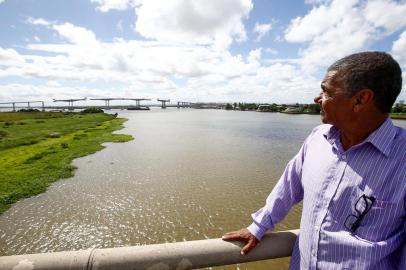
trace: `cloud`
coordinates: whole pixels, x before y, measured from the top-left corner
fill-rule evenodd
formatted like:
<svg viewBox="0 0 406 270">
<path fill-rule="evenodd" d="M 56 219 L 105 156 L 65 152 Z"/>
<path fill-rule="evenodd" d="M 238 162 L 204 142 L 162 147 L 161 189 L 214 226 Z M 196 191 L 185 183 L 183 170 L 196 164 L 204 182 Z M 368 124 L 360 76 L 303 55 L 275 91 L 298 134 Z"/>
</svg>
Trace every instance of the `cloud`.
<svg viewBox="0 0 406 270">
<path fill-rule="evenodd" d="M 26 23 L 32 24 L 34 25 L 38 25 L 47 26 L 51 25 L 51 22 L 48 21 L 42 18 L 35 18 L 29 17 L 26 19 Z"/>
<path fill-rule="evenodd" d="M 402 15 L 406 13 L 406 2 L 399 3 L 394 1 L 386 0 L 372 0 L 367 2 L 356 0 L 333 0 L 314 6 L 309 13 L 302 17 L 298 17 L 292 20 L 285 32 L 285 38 L 287 42 L 309 44 L 300 50 L 299 53 L 303 70 L 314 72 L 319 68 L 330 64 L 335 60 L 351 53 L 367 49 L 371 43 L 400 29 L 406 25 L 406 18 Z"/>
<path fill-rule="evenodd" d="M 116 23 L 116 28 L 119 32 L 123 32 L 123 24 L 122 20 L 119 20 L 117 24 Z"/>
<path fill-rule="evenodd" d="M 395 59 L 401 63 L 402 68 L 406 69 L 406 31 L 402 32 L 399 37 L 393 44 L 392 47 L 392 53 Z"/>
<path fill-rule="evenodd" d="M 406 31 L 404 31 L 404 32 L 400 34 L 399 39 L 394 42 L 392 48 L 392 52 L 396 55 L 402 56 L 400 55 L 404 54 L 402 55 L 406 56 Z"/>
<path fill-rule="evenodd" d="M 204 98 L 220 101 L 235 100 L 257 101 L 269 96 L 274 102 L 288 100 L 293 101 L 297 95 L 288 93 L 288 87 L 294 87 L 299 91 L 303 92 L 299 85 L 308 85 L 307 78 L 301 74 L 298 68 L 290 64 L 274 64 L 266 65 L 262 64 L 262 48 L 253 50 L 245 57 L 234 55 L 227 51 L 221 51 L 205 46 L 167 45 L 152 41 L 126 41 L 118 39 L 110 43 L 98 42 L 93 50 L 89 50 L 85 44 L 30 44 L 27 49 L 35 51 L 51 52 L 55 56 L 23 55 L 28 62 L 23 66 L 3 69 L 0 76 L 19 76 L 25 78 L 44 79 L 54 81 L 80 81 L 84 85 L 82 95 L 87 96 L 94 96 L 85 85 L 90 82 L 120 82 L 131 86 L 133 96 L 142 94 L 146 97 L 171 96 L 171 98 L 195 99 L 200 95 L 205 95 Z M 66 83 L 46 84 L 48 90 L 52 85 L 55 91 L 62 91 L 59 86 Z M 117 93 L 103 92 L 98 92 L 98 96 L 117 96 Z M 178 83 L 178 79 L 182 80 L 186 83 Z"/>
<path fill-rule="evenodd" d="M 304 2 L 307 4 L 316 5 L 327 4 L 333 0 L 305 0 Z"/>
<path fill-rule="evenodd" d="M 65 74 L 66 79 L 86 80 L 93 76 L 97 79 L 128 81 L 139 79 L 143 81 L 164 81 L 164 76 L 190 77 L 203 76 L 211 72 L 216 63 L 211 61 L 221 57 L 221 55 L 207 48 L 202 47 L 172 46 L 161 45 L 152 41 L 148 42 L 115 40 L 117 41 L 110 43 L 102 43 L 97 41 L 93 46 L 89 47 L 86 43 L 74 44 L 29 44 L 26 48 L 30 50 L 57 53 L 57 56 L 44 56 L 30 57 L 31 65 L 39 68 L 30 69 L 29 75 L 41 77 L 52 77 L 59 78 Z M 27 70 L 23 70 L 27 76 Z"/>
<path fill-rule="evenodd" d="M 108 12 L 111 10 L 125 10 L 131 7 L 133 7 L 140 1 L 134 0 L 91 0 L 92 3 L 96 3 L 98 5 L 96 9 L 102 12 Z"/>
<path fill-rule="evenodd" d="M 71 43 L 78 44 L 87 44 L 91 46 L 97 43 L 96 36 L 92 31 L 86 28 L 74 25 L 68 22 L 60 23 L 48 21 L 42 18 L 37 18 L 27 17 L 26 22 L 30 24 L 35 25 L 45 26 L 54 30 L 59 34 L 59 36 Z M 37 42 L 40 39 L 36 36 L 34 38 Z"/>
<path fill-rule="evenodd" d="M 302 42 L 313 41 L 319 37 L 331 36 L 331 38 L 338 38 L 338 35 L 331 35 L 330 32 L 334 31 L 343 35 L 353 31 L 354 28 L 362 26 L 358 24 L 348 29 L 352 22 L 363 22 L 361 11 L 357 5 L 358 0 L 334 0 L 330 5 L 321 5 L 313 8 L 308 14 L 303 17 L 298 17 L 292 20 L 285 33 L 286 40 L 290 42 Z M 345 42 L 345 40 L 340 40 L 340 42 Z M 352 18 L 354 16 L 360 18 Z"/>
<path fill-rule="evenodd" d="M 259 63 L 261 59 L 262 51 L 262 50 L 260 47 L 259 49 L 251 50 L 248 55 L 247 58 L 247 62 L 250 63 Z"/>
<path fill-rule="evenodd" d="M 82 27 L 76 26 L 70 23 L 65 23 L 63 24 L 55 25 L 54 24 L 53 29 L 57 31 L 59 35 L 67 40 L 72 43 L 77 44 L 88 44 L 89 46 L 94 44 L 97 43 L 96 37 L 94 33 L 91 31 L 87 29 Z"/>
<path fill-rule="evenodd" d="M 230 102 L 243 100 L 247 102 L 257 102 L 296 103 L 298 100 L 298 93 L 300 93 L 302 99 L 308 102 L 312 101 L 319 87 L 319 81 L 313 77 L 304 75 L 295 65 L 278 63 L 266 66 L 261 65 L 246 71 L 231 79 L 226 80 L 220 76 L 214 74 L 207 77 L 203 77 L 189 80 L 187 87 L 189 89 L 196 89 L 197 95 L 206 96 L 211 101 L 226 101 Z"/>
<path fill-rule="evenodd" d="M 141 3 L 136 9 L 137 16 L 135 26 L 136 31 L 146 38 L 162 41 L 167 41 L 185 44 L 192 44 L 215 45 L 221 48 L 226 48 L 234 41 L 244 41 L 246 38 L 246 31 L 242 20 L 246 18 L 253 7 L 251 0 L 209 0 L 205 1 L 191 0 L 174 0 L 170 1 L 148 0 Z"/>
<path fill-rule="evenodd" d="M 270 54 L 273 55 L 277 55 L 278 53 L 279 52 L 275 49 L 271 48 L 266 48 L 265 51 Z"/>
<path fill-rule="evenodd" d="M 206 79 L 215 77 L 227 85 L 228 81 L 246 76 L 251 76 L 260 65 L 261 49 L 252 50 L 245 60 L 241 55 L 232 56 L 228 51 L 219 50 L 215 47 L 196 44 L 188 44 L 160 41 L 126 41 L 122 39 L 117 39 L 112 42 L 99 42 L 94 33 L 88 29 L 68 23 L 48 24 L 44 19 L 42 25 L 47 25 L 48 29 L 55 31 L 61 37 L 71 44 L 29 44 L 26 48 L 36 53 L 41 52 L 46 52 L 45 56 L 28 54 L 24 56 L 28 63 L 22 67 L 12 67 L 2 70 L 1 76 L 18 76 L 29 78 L 45 79 L 55 81 L 72 81 L 93 82 L 102 80 L 108 82 L 119 82 L 136 85 L 138 89 L 156 89 L 157 94 L 163 91 L 179 91 L 184 93 L 183 86 L 175 80 L 183 80 L 187 82 L 199 78 L 209 84 Z"/>
<path fill-rule="evenodd" d="M 321 5 L 313 8 L 306 16 L 297 18 L 293 20 L 285 33 L 285 37 L 288 42 L 299 42 L 297 43 L 309 42 L 309 46 L 300 52 L 303 69 L 312 72 L 320 66 L 324 66 L 329 64 L 338 58 L 360 49 L 363 47 L 371 36 L 370 33 L 373 29 L 368 25 L 360 14 L 359 7 L 355 6 L 357 0 L 335 0 L 329 5 Z"/>
<path fill-rule="evenodd" d="M 13 49 L 4 49 L 0 47 L 0 66 L 3 65 L 20 65 L 24 63 L 25 62 L 23 57 L 16 51 Z"/>
<path fill-rule="evenodd" d="M 289 64 L 276 63 L 266 68 L 265 67 L 261 76 L 268 79 L 267 89 L 268 89 L 270 95 L 276 100 L 280 102 L 292 102 L 296 103 L 298 100 L 298 93 L 304 101 L 305 100 L 311 103 L 314 97 L 319 91 L 319 80 L 313 76 L 305 74 L 296 66 Z"/>
<path fill-rule="evenodd" d="M 271 24 L 259 24 L 257 21 L 254 28 L 254 32 L 258 34 L 256 41 L 259 41 L 271 30 L 272 26 Z"/>
<path fill-rule="evenodd" d="M 385 34 L 390 34 L 400 29 L 406 25 L 406 4 L 404 0 L 402 3 L 397 2 L 388 0 L 374 0 L 368 1 L 364 11 L 365 17 L 368 21 L 372 23 L 374 27 L 379 28 L 383 28 L 387 33 Z"/>
<path fill-rule="evenodd" d="M 130 40 L 116 39 L 111 42 L 100 42 L 91 30 L 65 22 L 45 25 L 47 30 L 57 34 L 69 43 L 50 44 L 40 43 L 29 44 L 24 48 L 29 51 L 22 55 L 11 49 L 3 49 L 0 55 L 7 55 L 8 59 L 20 59 L 24 64 L 15 63 L 1 68 L 0 77 L 19 77 L 23 79 L 36 79 L 40 81 L 46 81 L 42 87 L 18 86 L 27 93 L 26 98 L 35 97 L 33 93 L 39 89 L 41 94 L 48 93 L 45 97 L 84 96 L 115 96 L 124 95 L 137 97 L 141 95 L 148 98 L 165 97 L 184 99 L 193 101 L 207 99 L 214 101 L 263 101 L 265 96 L 274 102 L 294 101 L 297 96 L 297 92 L 289 94 L 289 87 L 302 93 L 300 97 L 305 98 L 306 85 L 313 84 L 312 77 L 303 75 L 297 65 L 292 63 L 278 64 L 269 61 L 264 62 L 262 58 L 263 49 L 259 48 L 252 50 L 245 56 L 238 54 L 234 55 L 228 50 L 220 50 L 215 46 L 207 46 L 207 44 L 191 44 L 154 40 Z M 70 88 L 61 86 L 77 83 L 80 87 Z M 102 85 L 98 91 L 90 86 L 94 83 Z M 121 85 L 120 89 L 111 89 L 110 85 Z M 4 94 L 5 86 L 0 86 Z M 314 84 L 312 90 L 319 85 Z M 123 88 L 129 91 L 124 93 Z M 11 90 L 7 90 L 9 95 Z"/>
<path fill-rule="evenodd" d="M 109 91 L 92 88 L 84 87 L 75 87 L 61 86 L 57 83 L 50 83 L 35 85 L 31 84 L 17 83 L 10 84 L 0 85 L 0 100 L 18 101 L 31 100 L 40 100 L 44 101 L 46 105 L 56 105 L 52 101 L 52 99 L 68 99 L 74 97 L 78 97 L 91 96 L 93 97 L 110 95 L 110 96 L 114 95 L 114 91 L 117 91 L 117 89 L 109 90 Z M 93 103 L 89 99 L 85 104 Z"/>
</svg>

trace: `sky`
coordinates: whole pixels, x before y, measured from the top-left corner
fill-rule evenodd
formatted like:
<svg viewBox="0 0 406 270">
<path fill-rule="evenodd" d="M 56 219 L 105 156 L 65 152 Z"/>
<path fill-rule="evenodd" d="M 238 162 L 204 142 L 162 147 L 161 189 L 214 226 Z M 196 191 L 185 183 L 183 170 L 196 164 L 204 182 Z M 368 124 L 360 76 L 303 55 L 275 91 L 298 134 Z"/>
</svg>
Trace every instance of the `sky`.
<svg viewBox="0 0 406 270">
<path fill-rule="evenodd" d="M 0 102 L 44 100 L 48 105 L 55 99 L 84 98 L 132 98 L 169 99 L 173 101 L 210 102 L 303 103 L 312 103 L 314 98 L 320 91 L 320 83 L 327 67 L 340 58 L 355 52 L 377 50 L 390 53 L 401 65 L 404 79 L 403 89 L 398 100 L 406 100 L 406 0 L 303 0 L 278 1 L 274 0 L 28 0 L 0 0 Z M 100 102 L 87 100 L 86 104 Z"/>
</svg>

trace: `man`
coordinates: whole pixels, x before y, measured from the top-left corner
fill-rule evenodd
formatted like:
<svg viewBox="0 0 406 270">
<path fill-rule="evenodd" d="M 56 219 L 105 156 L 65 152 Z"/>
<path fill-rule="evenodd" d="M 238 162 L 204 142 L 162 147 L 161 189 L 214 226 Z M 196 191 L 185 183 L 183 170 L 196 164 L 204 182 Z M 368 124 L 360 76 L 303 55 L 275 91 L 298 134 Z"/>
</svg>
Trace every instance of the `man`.
<svg viewBox="0 0 406 270">
<path fill-rule="evenodd" d="M 364 52 L 351 55 L 339 60 L 329 67 L 321 85 L 322 92 L 314 100 L 320 105 L 322 122 L 326 124 L 316 127 L 306 140 L 298 153 L 288 164 L 282 176 L 267 199 L 265 206 L 253 215 L 253 223 L 247 228 L 225 234 L 222 239 L 243 241 L 247 244 L 240 250 L 243 256 L 255 247 L 267 230 L 274 228 L 275 224 L 283 219 L 291 207 L 298 202 L 303 201 L 303 208 L 299 236 L 296 241 L 290 263 L 290 269 L 406 269 L 406 130 L 393 125 L 388 115 L 401 89 L 402 82 L 400 65 L 388 54 L 381 52 Z"/>
</svg>

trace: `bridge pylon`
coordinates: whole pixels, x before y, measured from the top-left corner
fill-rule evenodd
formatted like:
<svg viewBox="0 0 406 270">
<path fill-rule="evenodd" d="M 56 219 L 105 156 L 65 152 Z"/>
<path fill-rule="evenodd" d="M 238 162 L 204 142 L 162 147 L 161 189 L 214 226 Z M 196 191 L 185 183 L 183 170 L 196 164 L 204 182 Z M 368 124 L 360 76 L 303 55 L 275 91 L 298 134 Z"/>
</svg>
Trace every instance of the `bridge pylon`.
<svg viewBox="0 0 406 270">
<path fill-rule="evenodd" d="M 110 101 L 115 100 L 126 100 L 123 98 L 92 98 L 89 100 L 100 100 L 105 102 L 105 107 L 106 109 L 110 109 Z"/>
<path fill-rule="evenodd" d="M 161 107 L 162 109 L 166 109 L 166 103 L 171 101 L 169 100 L 171 99 L 165 100 L 162 99 L 158 99 L 156 100 L 162 103 Z"/>
<path fill-rule="evenodd" d="M 132 100 L 136 101 L 136 108 L 141 108 L 141 103 L 139 102 L 144 101 L 148 101 L 152 99 L 140 98 L 126 98 L 126 100 Z M 148 108 L 148 106 L 144 107 L 147 108 Z"/>
</svg>

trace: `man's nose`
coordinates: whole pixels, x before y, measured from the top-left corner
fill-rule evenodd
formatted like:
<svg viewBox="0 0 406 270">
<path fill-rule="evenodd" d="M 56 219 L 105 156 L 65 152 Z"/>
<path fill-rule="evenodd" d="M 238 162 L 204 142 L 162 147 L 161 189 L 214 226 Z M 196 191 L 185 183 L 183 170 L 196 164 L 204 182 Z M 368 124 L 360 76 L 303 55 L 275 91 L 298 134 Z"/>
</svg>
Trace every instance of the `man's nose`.
<svg viewBox="0 0 406 270">
<path fill-rule="evenodd" d="M 315 103 L 320 103 L 321 101 L 321 93 L 315 97 L 314 100 Z"/>
</svg>

